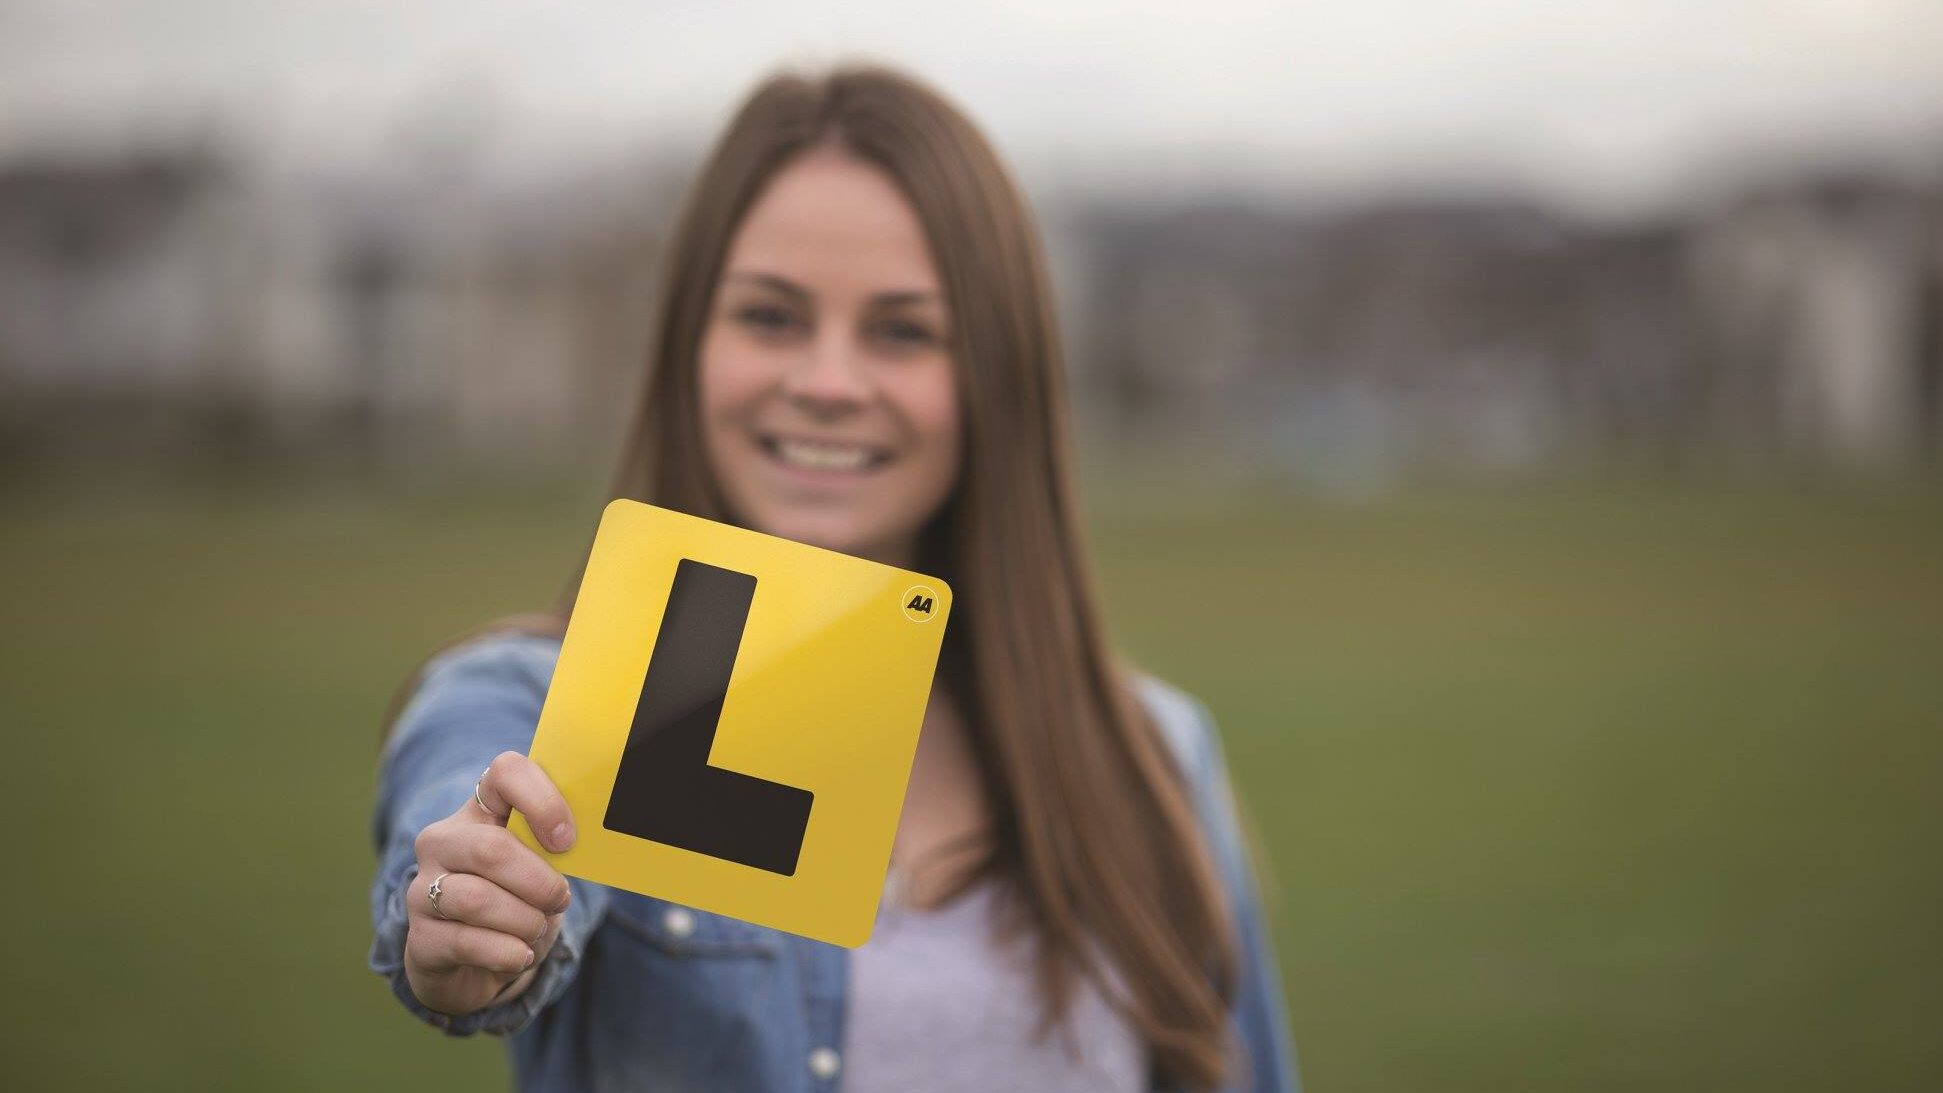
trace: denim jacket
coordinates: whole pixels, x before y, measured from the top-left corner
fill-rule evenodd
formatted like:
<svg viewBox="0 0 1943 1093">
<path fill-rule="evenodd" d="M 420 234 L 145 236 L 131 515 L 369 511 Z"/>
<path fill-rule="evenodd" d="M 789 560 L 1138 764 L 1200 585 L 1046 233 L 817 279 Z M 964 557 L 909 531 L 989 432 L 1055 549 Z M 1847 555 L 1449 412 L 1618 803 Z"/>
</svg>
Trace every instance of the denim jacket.
<svg viewBox="0 0 1943 1093">
<path fill-rule="evenodd" d="M 409 1012 L 454 1036 L 484 1031 L 507 1037 L 518 1089 L 531 1091 L 645 1089 L 840 1093 L 849 949 L 570 877 L 571 901 L 556 943 L 526 991 L 513 999 L 458 1018 L 431 1012 L 412 995 L 402 965 L 406 928 L 404 899 L 415 876 L 414 838 L 423 827 L 454 812 L 468 799 L 478 775 L 501 750 L 528 751 L 559 650 L 559 639 L 505 633 L 465 643 L 433 658 L 382 751 L 372 832 L 379 859 L 370 899 L 376 936 L 368 959 Z M 1251 1075 L 1231 1089 L 1299 1090 L 1277 967 L 1261 918 L 1258 889 L 1239 834 L 1219 739 L 1205 704 L 1155 677 L 1141 675 L 1137 686 L 1190 775 L 1194 805 L 1212 839 L 1242 944 L 1240 993 L 1231 1017 Z"/>
</svg>

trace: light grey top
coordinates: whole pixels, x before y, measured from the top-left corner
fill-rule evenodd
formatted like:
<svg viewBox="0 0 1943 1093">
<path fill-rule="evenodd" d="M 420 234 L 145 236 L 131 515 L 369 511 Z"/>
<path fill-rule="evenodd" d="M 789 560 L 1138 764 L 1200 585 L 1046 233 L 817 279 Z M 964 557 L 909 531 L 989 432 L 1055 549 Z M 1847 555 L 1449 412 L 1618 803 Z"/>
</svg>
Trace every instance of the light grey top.
<svg viewBox="0 0 1943 1093">
<path fill-rule="evenodd" d="M 1032 962 L 1036 946 L 1028 938 L 1001 945 L 991 927 L 997 890 L 992 879 L 983 879 L 945 906 L 922 912 L 898 906 L 887 889 L 871 939 L 851 953 L 851 1003 L 845 1025 L 840 1089 L 845 1093 L 989 1093 L 993 1090 L 1030 1090 L 1048 1093 L 1139 1093 L 1147 1089 L 1148 1054 L 1139 1033 L 1110 1007 L 1090 978 L 1079 977 L 1068 1014 L 1070 1036 L 1058 1030 L 1034 1042 L 1039 1006 Z"/>
</svg>

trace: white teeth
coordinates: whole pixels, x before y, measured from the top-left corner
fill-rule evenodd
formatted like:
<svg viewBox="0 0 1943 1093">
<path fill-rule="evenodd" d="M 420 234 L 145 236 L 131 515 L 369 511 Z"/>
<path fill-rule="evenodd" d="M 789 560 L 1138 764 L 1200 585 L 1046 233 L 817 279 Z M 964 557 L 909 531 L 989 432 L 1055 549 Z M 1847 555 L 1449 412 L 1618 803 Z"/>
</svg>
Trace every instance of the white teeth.
<svg viewBox="0 0 1943 1093">
<path fill-rule="evenodd" d="M 870 450 L 860 446 L 830 446 L 778 438 L 774 448 L 786 462 L 814 469 L 835 470 L 859 470 L 870 460 Z"/>
</svg>

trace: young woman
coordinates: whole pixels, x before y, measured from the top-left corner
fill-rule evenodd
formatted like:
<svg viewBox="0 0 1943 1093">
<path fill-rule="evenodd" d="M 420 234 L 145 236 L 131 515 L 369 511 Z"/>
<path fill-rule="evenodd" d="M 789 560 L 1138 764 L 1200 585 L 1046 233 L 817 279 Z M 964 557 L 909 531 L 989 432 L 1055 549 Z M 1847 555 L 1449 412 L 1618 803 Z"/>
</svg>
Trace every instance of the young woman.
<svg viewBox="0 0 1943 1093">
<path fill-rule="evenodd" d="M 1025 1090 L 1292 1089 L 1297 1086 L 1276 969 L 1210 712 L 1199 700 L 1120 661 L 1101 630 L 1073 498 L 1061 359 L 1040 244 L 1021 195 L 989 145 L 956 108 L 907 75 L 855 65 L 818 78 L 774 76 L 744 103 L 702 169 L 671 245 L 646 384 L 612 493 L 943 577 L 955 590 L 954 612 L 926 711 L 876 933 L 854 951 L 562 876 L 504 830 L 517 808 L 553 850 L 571 846 L 579 823 L 528 751 L 577 581 L 554 613 L 505 623 L 441 650 L 412 680 L 384 747 L 374 829 L 378 850 L 371 963 L 413 1014 L 452 1033 L 506 1033 L 521 1089 L 829 1090 Z"/>
</svg>

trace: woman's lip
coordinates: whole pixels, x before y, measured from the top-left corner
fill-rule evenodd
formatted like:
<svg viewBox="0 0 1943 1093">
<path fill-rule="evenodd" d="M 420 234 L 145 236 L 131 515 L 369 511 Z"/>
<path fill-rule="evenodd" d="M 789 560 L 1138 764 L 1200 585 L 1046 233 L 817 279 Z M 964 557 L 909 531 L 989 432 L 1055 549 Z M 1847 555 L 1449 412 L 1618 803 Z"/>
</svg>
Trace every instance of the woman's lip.
<svg viewBox="0 0 1943 1093">
<path fill-rule="evenodd" d="M 757 432 L 756 437 L 758 442 L 767 448 L 772 448 L 778 441 L 789 441 L 812 446 L 834 446 L 864 448 L 872 460 L 880 461 L 889 455 L 889 447 L 867 441 L 853 440 L 825 439 L 766 432 Z"/>
<path fill-rule="evenodd" d="M 867 445 L 860 445 L 870 450 L 871 455 L 861 467 L 854 469 L 842 469 L 807 467 L 785 460 L 777 449 L 776 442 L 780 439 L 797 439 L 781 437 L 777 434 L 760 433 L 756 435 L 757 446 L 767 462 L 784 472 L 811 483 L 836 483 L 859 480 L 880 469 L 890 462 L 889 453 L 883 449 Z"/>
</svg>

